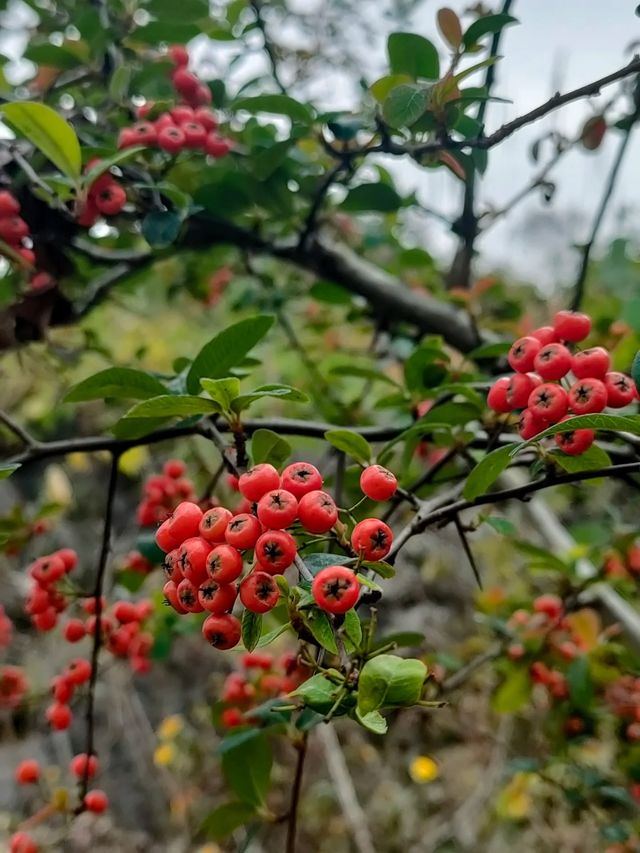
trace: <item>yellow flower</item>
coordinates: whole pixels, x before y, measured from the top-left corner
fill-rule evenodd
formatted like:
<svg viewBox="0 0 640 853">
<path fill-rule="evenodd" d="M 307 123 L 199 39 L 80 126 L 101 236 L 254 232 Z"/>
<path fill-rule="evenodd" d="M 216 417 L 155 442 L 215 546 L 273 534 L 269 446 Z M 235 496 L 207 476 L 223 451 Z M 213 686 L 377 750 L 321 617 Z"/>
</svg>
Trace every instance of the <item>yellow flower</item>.
<svg viewBox="0 0 640 853">
<path fill-rule="evenodd" d="M 422 755 L 415 758 L 411 763 L 409 769 L 410 775 L 414 782 L 423 784 L 431 782 L 438 778 L 440 772 L 438 764 L 432 757 Z"/>
<path fill-rule="evenodd" d="M 182 717 L 179 715 L 173 715 L 164 719 L 161 723 L 158 729 L 158 737 L 162 740 L 172 740 L 180 734 L 184 727 L 184 723 Z"/>
<path fill-rule="evenodd" d="M 156 765 L 161 767 L 169 765 L 172 763 L 176 756 L 176 751 L 173 745 L 165 743 L 158 746 L 155 751 L 153 758 Z"/>
</svg>

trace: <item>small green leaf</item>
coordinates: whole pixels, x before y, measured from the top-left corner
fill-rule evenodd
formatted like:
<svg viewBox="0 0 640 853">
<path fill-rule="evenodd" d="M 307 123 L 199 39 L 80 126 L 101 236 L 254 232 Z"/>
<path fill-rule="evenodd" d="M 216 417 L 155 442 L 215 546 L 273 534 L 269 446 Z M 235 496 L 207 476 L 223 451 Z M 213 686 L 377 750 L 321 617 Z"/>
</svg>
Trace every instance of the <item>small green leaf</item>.
<svg viewBox="0 0 640 853">
<path fill-rule="evenodd" d="M 487 454 L 470 473 L 464 486 L 463 495 L 467 500 L 473 500 L 486 492 L 508 466 L 511 460 L 512 445 L 506 445 Z"/>
<path fill-rule="evenodd" d="M 356 365 L 343 364 L 339 364 L 329 369 L 329 373 L 338 377 L 347 377 L 360 378 L 372 381 L 379 381 L 397 388 L 402 387 L 395 380 L 383 373 L 375 369 Z"/>
<path fill-rule="evenodd" d="M 228 802 L 218 807 L 206 816 L 199 827 L 199 832 L 207 838 L 216 841 L 221 840 L 232 834 L 235 830 L 249 822 L 255 815 L 255 809 L 252 804 L 244 802 Z"/>
<path fill-rule="evenodd" d="M 441 34 L 451 47 L 457 50 L 462 42 L 462 31 L 460 21 L 456 13 L 449 8 L 445 8 L 438 9 L 437 16 L 437 23 Z"/>
<path fill-rule="evenodd" d="M 212 401 L 200 397 L 185 395 L 162 395 L 142 402 L 135 405 L 124 415 L 125 419 L 184 417 L 192 415 L 202 415 L 217 412 L 218 408 Z"/>
<path fill-rule="evenodd" d="M 67 48 L 49 43 L 43 43 L 39 44 L 31 44 L 24 52 L 23 57 L 39 65 L 64 70 L 68 70 L 83 64 L 83 58 L 76 52 Z"/>
<path fill-rule="evenodd" d="M 343 565 L 354 562 L 354 558 L 346 555 L 332 554 L 316 553 L 307 555 L 304 559 L 304 562 L 309 571 L 314 575 L 323 569 L 329 566 L 339 565 Z"/>
<path fill-rule="evenodd" d="M 306 706 L 320 713 L 327 713 L 335 703 L 340 687 L 321 674 L 317 674 L 305 681 L 290 694 L 292 696 L 297 696 L 302 698 Z"/>
<path fill-rule="evenodd" d="M 124 417 L 111 427 L 111 431 L 116 438 L 121 439 L 130 439 L 139 438 L 148 434 L 165 424 L 169 418 L 165 417 L 133 418 Z"/>
<path fill-rule="evenodd" d="M 268 315 L 258 315 L 241 321 L 230 326 L 211 339 L 199 352 L 194 359 L 187 375 L 187 390 L 191 393 L 197 393 L 200 387 L 199 382 L 201 378 L 221 378 L 228 376 L 230 369 L 239 365 L 247 354 L 267 333 L 273 324 L 275 317 Z"/>
<path fill-rule="evenodd" d="M 347 611 L 344 618 L 344 632 L 355 648 L 359 647 L 362 641 L 362 625 L 359 617 L 355 609 Z"/>
<path fill-rule="evenodd" d="M 381 654 L 367 661 L 361 671 L 358 684 L 358 710 L 361 716 L 384 707 L 413 705 L 419 701 L 428 669 L 422 661 L 415 659 L 405 659 L 392 655 Z"/>
<path fill-rule="evenodd" d="M 285 461 L 289 458 L 292 449 L 290 444 L 283 438 L 271 430 L 260 428 L 253 433 L 251 441 L 251 456 L 254 465 L 262 463 L 268 462 L 276 467 L 281 467 Z"/>
<path fill-rule="evenodd" d="M 611 458 L 602 448 L 596 445 L 592 445 L 588 450 L 577 456 L 567 455 L 560 450 L 556 451 L 552 451 L 549 455 L 562 469 L 570 473 L 588 470 L 593 470 L 605 467 L 611 465 Z"/>
<path fill-rule="evenodd" d="M 124 367 L 113 367 L 101 371 L 74 385 L 63 398 L 63 402 L 77 402 L 111 397 L 121 399 L 146 399 L 167 393 L 167 389 L 159 380 L 142 371 Z"/>
<path fill-rule="evenodd" d="M 513 23 L 517 23 L 517 19 L 510 15 L 503 13 L 497 13 L 484 16 L 472 23 L 463 35 L 463 43 L 466 48 L 473 47 L 484 36 L 488 34 L 495 34 L 500 31 L 506 26 Z"/>
<path fill-rule="evenodd" d="M 146 150 L 146 146 L 142 146 L 138 145 L 123 149 L 111 156 L 102 158 L 89 170 L 83 174 L 82 179 L 83 186 L 90 186 L 99 177 L 113 166 L 117 165 L 127 159 L 129 159 L 137 154 Z"/>
<path fill-rule="evenodd" d="M 332 626 L 326 613 L 319 610 L 314 610 L 310 615 L 308 622 L 308 626 L 316 641 L 324 648 L 333 654 L 337 654 L 337 648 L 334 634 Z"/>
<path fill-rule="evenodd" d="M 371 211 L 390 212 L 398 210 L 402 203 L 402 199 L 393 187 L 386 183 L 379 182 L 362 184 L 351 189 L 342 203 L 341 208 L 346 211 L 351 212 Z"/>
<path fill-rule="evenodd" d="M 424 642 L 425 638 L 423 634 L 418 632 L 396 632 L 385 635 L 377 640 L 372 646 L 372 650 L 393 644 L 397 647 L 404 647 L 411 648 L 421 646 Z"/>
<path fill-rule="evenodd" d="M 566 675 L 569 689 L 569 693 L 571 701 L 575 708 L 582 711 L 588 711 L 593 701 L 593 684 L 588 657 L 584 654 L 575 658 L 568 667 Z"/>
<path fill-rule="evenodd" d="M 266 736 L 262 735 L 238 746 L 224 753 L 222 757 L 222 770 L 228 785 L 242 802 L 258 806 L 263 806 L 268 789 L 272 764 L 272 751 Z"/>
<path fill-rule="evenodd" d="M 364 464 L 369 463 L 372 457 L 372 451 L 370 446 L 366 439 L 359 434 L 349 430 L 330 430 L 324 433 L 325 439 L 332 445 L 355 459 L 355 460 Z"/>
<path fill-rule="evenodd" d="M 352 295 L 347 289 L 328 281 L 317 281 L 311 287 L 309 291 L 309 295 L 316 300 L 324 303 L 336 305 L 348 305 L 352 303 L 353 299 Z"/>
<path fill-rule="evenodd" d="M 365 728 L 375 734 L 382 735 L 386 733 L 388 729 L 388 725 L 385 719 L 378 711 L 374 710 L 363 715 L 357 707 L 355 713 L 357 721 Z"/>
<path fill-rule="evenodd" d="M 530 698 L 532 686 L 528 672 L 523 668 L 519 668 L 511 671 L 497 690 L 493 697 L 492 702 L 493 710 L 499 713 L 514 713 L 526 705 Z"/>
<path fill-rule="evenodd" d="M 182 217 L 177 211 L 167 211 L 155 210 L 148 213 L 142 221 L 141 229 L 143 237 L 154 248 L 165 248 L 173 243 L 178 236 L 182 223 Z"/>
<path fill-rule="evenodd" d="M 406 74 L 394 74 L 381 77 L 370 86 L 371 93 L 378 103 L 382 104 L 393 88 L 402 84 L 411 83 L 412 78 Z"/>
<path fill-rule="evenodd" d="M 238 397 L 240 389 L 240 380 L 234 377 L 227 377 L 217 380 L 206 378 L 201 379 L 200 383 L 203 389 L 215 403 L 219 405 L 221 411 L 226 412 L 230 411 L 232 403 Z"/>
<path fill-rule="evenodd" d="M 261 636 L 263 617 L 259 614 L 251 611 L 245 608 L 243 612 L 241 625 L 242 629 L 242 640 L 247 651 L 252 651 L 256 648 Z"/>
<path fill-rule="evenodd" d="M 383 116 L 386 123 L 395 128 L 409 127 L 417 121 L 427 109 L 430 101 L 430 89 L 415 85 L 402 84 L 393 88 L 383 103 Z"/>
<path fill-rule="evenodd" d="M 313 120 L 313 113 L 307 106 L 284 94 L 265 94 L 239 99 L 233 105 L 233 110 L 243 110 L 253 113 L 259 112 L 280 115 L 285 115 L 294 120 L 309 125 Z"/>
<path fill-rule="evenodd" d="M 423 78 L 437 80 L 440 74 L 438 52 L 434 45 L 427 39 L 417 34 L 400 32 L 391 34 L 388 39 L 387 46 L 390 69 L 393 74 L 406 74 L 413 79 Z"/>
<path fill-rule="evenodd" d="M 302 403 L 308 402 L 308 398 L 306 394 L 290 386 L 279 384 L 271 384 L 261 386 L 245 394 L 240 395 L 233 401 L 232 410 L 237 413 L 241 412 L 247 408 L 254 402 L 265 397 L 278 398 L 291 402 Z"/>
<path fill-rule="evenodd" d="M 81 176 L 82 159 L 79 141 L 71 124 L 49 107 L 41 103 L 31 102 L 13 102 L 0 107 L 3 118 L 17 134 L 25 138 L 43 153 L 62 173 L 75 182 Z"/>
<path fill-rule="evenodd" d="M 372 571 L 377 574 L 382 578 L 389 579 L 395 576 L 396 572 L 395 568 L 385 561 L 364 561 L 360 563 L 360 569 Z"/>
<path fill-rule="evenodd" d="M 4 464 L 0 464 L 0 481 L 9 477 L 17 470 L 22 466 L 19 464 L 2 463 Z"/>
</svg>

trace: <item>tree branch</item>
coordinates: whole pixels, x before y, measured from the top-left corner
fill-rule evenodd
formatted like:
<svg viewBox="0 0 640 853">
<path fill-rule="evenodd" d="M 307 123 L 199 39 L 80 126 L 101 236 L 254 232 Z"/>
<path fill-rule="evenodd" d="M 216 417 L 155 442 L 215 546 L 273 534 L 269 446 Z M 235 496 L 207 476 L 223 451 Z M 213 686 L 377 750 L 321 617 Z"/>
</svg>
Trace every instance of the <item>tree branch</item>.
<svg viewBox="0 0 640 853">
<path fill-rule="evenodd" d="M 295 772 L 292 789 L 290 805 L 288 816 L 286 846 L 286 853 L 295 853 L 296 847 L 297 822 L 300 798 L 305 761 L 307 753 L 308 735 L 306 731 L 302 736 L 301 741 L 296 745 L 297 753 L 297 759 Z"/>
<path fill-rule="evenodd" d="M 278 88 L 282 94 L 287 94 L 287 90 L 282 81 L 279 74 L 278 63 L 274 48 L 266 30 L 266 25 L 262 13 L 262 4 L 261 0 L 250 0 L 250 5 L 254 12 L 256 17 L 256 24 L 262 35 L 264 50 L 269 60 L 271 68 L 272 76 Z"/>
<path fill-rule="evenodd" d="M 31 434 L 13 419 L 9 414 L 2 410 L 0 410 L 0 422 L 22 442 L 26 447 L 31 448 L 39 446 L 39 442 L 36 441 Z"/>
</svg>

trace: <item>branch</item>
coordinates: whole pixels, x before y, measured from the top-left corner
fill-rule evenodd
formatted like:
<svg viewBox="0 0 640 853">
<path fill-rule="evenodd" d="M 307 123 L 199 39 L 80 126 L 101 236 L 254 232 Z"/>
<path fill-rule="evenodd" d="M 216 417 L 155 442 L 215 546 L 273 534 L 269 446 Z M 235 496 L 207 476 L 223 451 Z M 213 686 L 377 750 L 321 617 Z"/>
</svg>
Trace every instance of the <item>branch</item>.
<svg viewBox="0 0 640 853">
<path fill-rule="evenodd" d="M 295 853 L 296 847 L 297 821 L 304 768 L 305 761 L 307 753 L 308 737 L 308 732 L 304 732 L 300 742 L 296 745 L 297 751 L 297 759 L 294 779 L 292 789 L 290 805 L 288 816 L 286 847 L 286 853 Z"/>
<path fill-rule="evenodd" d="M 299 238 L 298 249 L 304 249 L 309 238 L 316 228 L 319 215 L 324 201 L 332 185 L 338 178 L 341 172 L 350 168 L 350 162 L 343 159 L 334 165 L 334 167 L 326 173 L 317 190 L 311 204 L 306 220 Z"/>
<path fill-rule="evenodd" d="M 30 433 L 14 420 L 9 414 L 2 410 L 0 410 L 0 422 L 22 442 L 26 447 L 31 448 L 39 446 L 39 443 L 32 437 Z"/>
<path fill-rule="evenodd" d="M 482 590 L 483 588 L 482 581 L 479 569 L 469 543 L 466 533 L 458 515 L 455 515 L 453 520 L 465 554 L 471 568 L 478 587 Z"/>
<path fill-rule="evenodd" d="M 250 0 L 250 5 L 254 12 L 256 17 L 256 24 L 262 35 L 264 50 L 268 57 L 271 67 L 272 76 L 277 86 L 282 94 L 287 94 L 287 90 L 281 80 L 279 73 L 277 59 L 273 45 L 266 31 L 266 25 L 262 13 L 262 4 L 261 0 Z"/>
</svg>

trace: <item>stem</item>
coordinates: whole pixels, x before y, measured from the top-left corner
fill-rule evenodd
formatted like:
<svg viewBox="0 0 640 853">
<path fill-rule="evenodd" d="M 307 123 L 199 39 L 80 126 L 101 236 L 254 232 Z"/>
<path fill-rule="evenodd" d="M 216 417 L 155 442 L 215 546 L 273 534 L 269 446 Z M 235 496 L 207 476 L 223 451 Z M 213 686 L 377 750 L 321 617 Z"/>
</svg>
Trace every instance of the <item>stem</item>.
<svg viewBox="0 0 640 853">
<path fill-rule="evenodd" d="M 286 846 L 286 853 L 295 853 L 296 843 L 297 824 L 299 805 L 305 761 L 307 753 L 308 737 L 308 733 L 305 732 L 300 742 L 296 747 L 298 752 L 294 779 L 292 788 L 290 806 L 288 816 Z"/>
<path fill-rule="evenodd" d="M 19 424 L 7 413 L 0 409 L 0 422 L 22 442 L 27 448 L 32 448 L 40 445 L 30 434 L 30 433 Z"/>
</svg>

